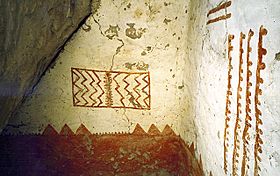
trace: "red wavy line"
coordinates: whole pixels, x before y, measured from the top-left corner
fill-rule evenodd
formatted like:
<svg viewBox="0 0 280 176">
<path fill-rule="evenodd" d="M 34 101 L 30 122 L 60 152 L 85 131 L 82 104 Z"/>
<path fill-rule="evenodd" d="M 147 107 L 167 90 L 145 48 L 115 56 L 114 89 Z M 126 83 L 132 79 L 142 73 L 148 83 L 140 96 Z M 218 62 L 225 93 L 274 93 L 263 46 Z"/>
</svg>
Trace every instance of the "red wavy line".
<svg viewBox="0 0 280 176">
<path fill-rule="evenodd" d="M 149 107 L 148 102 L 147 104 L 146 100 L 149 99 L 149 94 L 145 91 L 143 90 L 149 86 L 149 82 L 145 80 L 148 76 L 147 74 L 146 76 L 142 78 L 143 81 L 147 83 L 147 85 L 146 86 L 142 88 L 142 92 L 143 92 L 148 96 L 144 99 L 143 100 L 147 107 Z"/>
<path fill-rule="evenodd" d="M 129 87 L 129 83 L 127 82 L 126 81 L 126 80 L 130 75 L 131 74 L 127 74 L 127 76 L 123 78 L 123 81 L 127 84 L 124 89 L 125 90 L 128 92 L 128 96 L 129 94 L 132 98 L 133 97 L 129 91 L 126 89 Z M 133 106 L 135 107 L 134 103 Z"/>
<path fill-rule="evenodd" d="M 96 74 L 94 70 L 93 71 L 94 75 L 96 76 L 98 80 L 97 84 L 100 89 L 101 89 L 102 93 L 97 97 L 100 102 L 97 106 L 99 106 L 104 103 L 103 102 L 101 99 L 101 98 L 104 94 L 105 92 L 100 85 L 101 80 L 100 79 L 97 74 Z"/>
<path fill-rule="evenodd" d="M 135 100 L 142 109 L 141 103 L 140 105 L 140 101 L 139 103 L 138 100 L 141 96 L 141 94 L 136 90 L 141 84 L 141 83 L 137 81 L 137 77 L 138 78 L 142 75 L 140 74 L 133 79 L 138 83 L 137 86 L 136 85 L 133 89 L 138 95 L 138 96 Z"/>
<path fill-rule="evenodd" d="M 75 83 L 79 82 L 77 81 L 81 79 L 80 78 L 78 74 L 73 71 L 73 75 L 74 74 L 79 78 L 77 80 L 73 81 L 73 85 L 79 89 L 80 90 L 75 93 L 73 92 L 74 93 L 73 96 L 73 97 L 77 100 L 79 101 L 74 104 L 76 105 L 81 102 L 77 97 L 77 96 L 81 91 L 82 93 L 82 88 L 80 87 Z"/>
<path fill-rule="evenodd" d="M 91 74 L 86 70 L 86 72 L 90 77 L 92 80 L 92 82 L 88 85 L 91 85 L 94 90 L 94 92 L 88 97 L 91 99 L 93 103 L 92 105 L 96 104 L 96 102 L 92 97 L 94 94 L 98 92 L 97 90 L 93 85 L 93 84 L 95 81 Z"/>
<path fill-rule="evenodd" d="M 73 85 L 77 87 L 79 90 L 78 92 L 74 94 L 75 96 L 83 89 L 77 85 L 76 82 L 80 79 L 79 75 L 77 75 L 74 71 L 73 74 L 74 74 L 79 78 L 77 80 L 73 82 Z"/>
<path fill-rule="evenodd" d="M 125 108 L 125 105 L 123 101 L 125 99 L 123 95 L 122 96 L 121 91 L 120 93 L 118 89 L 120 88 L 120 87 L 117 81 L 116 82 L 116 77 L 121 74 L 119 73 L 117 74 L 113 77 L 113 79 L 117 85 L 115 89 L 121 97 L 120 101 L 121 101 L 122 104 Z"/>
<path fill-rule="evenodd" d="M 73 79 L 73 83 L 75 86 L 76 82 L 81 78 L 74 72 L 74 68 L 72 71 L 72 74 L 74 74 L 79 78 L 74 81 Z M 77 71 L 76 68 L 75 70 Z"/>
<path fill-rule="evenodd" d="M 85 106 L 89 103 L 84 97 L 84 95 L 88 93 L 90 90 L 84 83 L 87 81 L 86 77 L 80 72 L 77 70 L 82 76 L 84 79 L 81 83 L 86 89 L 88 91 L 86 91 L 81 95 L 82 99 L 86 102 L 84 105 Z"/>
</svg>

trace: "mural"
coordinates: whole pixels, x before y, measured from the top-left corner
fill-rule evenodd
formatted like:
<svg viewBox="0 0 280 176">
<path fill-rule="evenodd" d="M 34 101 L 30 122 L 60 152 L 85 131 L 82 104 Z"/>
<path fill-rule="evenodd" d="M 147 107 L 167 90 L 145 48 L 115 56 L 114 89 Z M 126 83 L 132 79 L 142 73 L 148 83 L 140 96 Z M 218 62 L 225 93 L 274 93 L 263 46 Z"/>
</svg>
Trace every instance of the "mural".
<svg viewBox="0 0 280 176">
<path fill-rule="evenodd" d="M 233 142 L 232 165 L 232 175 L 237 176 L 240 169 L 239 168 L 240 161 L 242 161 L 241 166 L 241 176 L 247 175 L 249 168 L 250 168 L 249 163 L 250 159 L 248 153 L 254 153 L 254 175 L 257 176 L 259 175 L 260 168 L 259 163 L 261 160 L 260 154 L 262 153 L 262 147 L 263 141 L 261 137 L 263 131 L 259 128 L 263 123 L 260 117 L 262 114 L 259 107 L 260 107 L 261 103 L 258 96 L 262 95 L 262 91 L 259 86 L 264 83 L 261 77 L 261 70 L 265 70 L 265 63 L 263 63 L 263 57 L 268 52 L 263 47 L 263 37 L 267 35 L 267 31 L 262 25 L 259 30 L 258 53 L 257 65 L 256 72 L 256 80 L 254 101 L 255 113 L 255 127 L 252 126 L 251 107 L 250 109 L 251 101 L 251 93 L 250 89 L 252 85 L 250 78 L 252 76 L 252 72 L 250 68 L 253 64 L 253 60 L 249 57 L 252 51 L 251 44 L 251 40 L 254 34 L 254 32 L 250 29 L 248 33 L 247 41 L 246 68 L 246 96 L 245 103 L 246 101 L 245 112 L 245 120 L 243 120 L 242 115 L 242 106 L 241 102 L 243 74 L 243 52 L 244 54 L 243 45 L 243 41 L 246 37 L 244 33 L 240 32 L 239 51 L 239 63 L 238 72 L 237 95 L 236 103 L 237 105 L 234 128 L 233 131 Z M 232 60 L 231 53 L 233 49 L 231 43 L 233 39 L 233 35 L 228 35 L 228 58 L 229 62 L 228 71 L 228 86 L 226 98 L 225 126 L 224 137 L 224 170 L 227 175 L 228 169 L 228 158 L 227 154 L 229 151 L 229 137 L 230 133 L 229 128 L 231 112 L 230 109 L 230 103 L 231 105 L 230 96 L 232 95 L 231 86 L 231 78 L 232 80 L 231 70 L 233 69 L 232 64 Z M 249 134 L 249 129 L 251 128 L 255 129 L 255 134 Z M 252 150 L 249 146 L 250 142 L 253 143 L 254 141 L 254 147 Z M 251 136 L 255 136 L 255 141 L 250 140 Z M 243 132 L 242 132 L 241 128 L 244 127 Z M 243 142 L 243 145 L 240 143 Z"/>
<path fill-rule="evenodd" d="M 72 79 L 72 83 L 73 105 L 79 107 L 111 108 L 125 108 L 145 110 L 150 110 L 151 106 L 150 83 L 150 76 L 149 72 L 130 72 L 108 71 L 102 71 L 86 69 L 76 68 L 71 68 Z"/>
<path fill-rule="evenodd" d="M 224 3 L 223 3 L 212 9 L 207 13 L 207 17 L 211 16 L 210 15 L 215 13 L 221 10 L 228 8 L 230 5 L 231 7 L 231 1 L 229 1 Z M 209 25 L 209 24 L 217 22 L 223 20 L 229 19 L 231 17 L 231 13 L 227 13 L 227 11 L 225 15 L 222 15 L 215 18 L 208 20 L 206 24 Z"/>
</svg>

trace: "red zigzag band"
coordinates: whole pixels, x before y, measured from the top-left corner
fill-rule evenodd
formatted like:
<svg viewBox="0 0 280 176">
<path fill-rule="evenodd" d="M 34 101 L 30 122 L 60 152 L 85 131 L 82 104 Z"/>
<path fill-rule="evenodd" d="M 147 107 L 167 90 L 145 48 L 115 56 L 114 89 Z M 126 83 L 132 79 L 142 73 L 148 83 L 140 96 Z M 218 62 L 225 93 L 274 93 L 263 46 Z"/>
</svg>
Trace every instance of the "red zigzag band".
<svg viewBox="0 0 280 176">
<path fill-rule="evenodd" d="M 79 107 L 109 108 L 124 108 L 145 110 L 149 110 L 150 108 L 151 97 L 150 92 L 150 79 L 149 72 L 131 72 L 109 71 L 103 71 L 86 69 L 76 68 L 71 68 L 72 78 L 72 87 L 73 105 Z M 120 100 L 113 99 L 116 96 L 121 96 Z M 143 103 L 138 100 L 144 95 Z M 143 85 L 141 91 L 137 89 Z M 116 79 L 121 76 L 123 76 L 123 79 Z M 125 100 L 130 103 L 125 104 Z M 141 75 L 144 78 L 139 79 Z M 112 74 L 116 74 L 113 77 Z M 131 92 L 130 89 L 130 85 L 131 87 Z"/>
</svg>

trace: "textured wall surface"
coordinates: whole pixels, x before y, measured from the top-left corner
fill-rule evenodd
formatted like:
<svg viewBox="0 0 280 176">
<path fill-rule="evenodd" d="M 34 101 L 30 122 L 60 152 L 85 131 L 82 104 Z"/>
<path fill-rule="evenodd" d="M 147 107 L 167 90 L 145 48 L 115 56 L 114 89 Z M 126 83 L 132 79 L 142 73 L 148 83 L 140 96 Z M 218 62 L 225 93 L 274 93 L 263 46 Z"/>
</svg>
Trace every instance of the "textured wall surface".
<svg viewBox="0 0 280 176">
<path fill-rule="evenodd" d="M 262 92 L 259 98 L 261 104 L 259 108 L 262 113 L 261 119 L 264 125 L 258 125 L 262 132 L 258 131 L 264 144 L 260 145 L 262 149 L 258 151 L 258 155 L 262 161 L 256 161 L 261 170 L 257 172 L 261 175 L 279 175 L 280 169 L 279 145 L 280 143 L 279 132 L 280 112 L 278 107 L 280 98 L 279 89 L 280 88 L 279 79 L 280 64 L 276 54 L 279 53 L 279 44 L 280 40 L 279 35 L 280 28 L 279 13 L 280 15 L 279 1 L 263 1 L 259 0 L 251 1 L 232 1 L 230 6 L 212 14 L 207 17 L 208 12 L 219 5 L 220 1 L 213 0 L 206 3 L 203 1 L 192 1 L 188 24 L 190 24 L 187 52 L 187 61 L 189 68 L 187 71 L 188 83 L 188 88 L 186 92 L 191 99 L 188 100 L 190 105 L 189 116 L 195 120 L 195 129 L 197 136 L 196 141 L 198 148 L 198 153 L 202 153 L 202 158 L 207 172 L 212 171 L 213 175 L 225 175 L 224 170 L 224 145 L 225 113 L 228 78 L 228 48 L 227 39 L 229 34 L 233 34 L 234 38 L 232 42 L 233 50 L 231 53 L 232 57 L 231 86 L 232 95 L 230 97 L 231 104 L 227 134 L 228 143 L 226 159 L 228 175 L 233 174 L 241 175 L 243 155 L 243 133 L 245 125 L 246 87 L 246 65 L 248 33 L 250 29 L 255 32 L 251 40 L 250 45 L 252 49 L 250 53 L 250 58 L 254 64 L 249 68 L 253 76 L 249 78 L 252 85 L 250 89 L 252 95 L 250 96 L 251 103 L 249 106 L 252 111 L 249 114 L 252 119 L 250 122 L 251 126 L 248 131 L 250 137 L 245 139 L 248 143 L 247 148 L 247 162 L 249 169 L 245 166 L 245 171 L 250 175 L 254 175 L 256 134 L 255 95 L 256 73 L 258 53 L 259 30 L 262 24 L 268 31 L 267 35 L 263 37 L 263 48 L 267 49 L 267 54 L 263 56 L 263 61 L 267 67 L 261 73 L 264 83 L 260 85 Z M 247 36 L 243 40 L 243 73 L 240 75 L 244 78 L 240 85 L 242 89 L 241 94 L 241 107 L 238 109 L 242 111 L 239 115 L 240 121 L 237 127 L 237 133 L 234 133 L 236 124 L 237 108 L 237 91 L 239 76 L 240 32 L 242 32 Z M 207 24 L 208 21 L 214 18 L 231 13 L 231 17 L 229 19 Z M 233 161 L 234 148 L 236 149 L 235 159 L 239 162 Z M 182 125 L 189 122 L 183 121 Z M 236 140 L 236 147 L 233 146 Z"/>
<path fill-rule="evenodd" d="M 5 129 L 5 133 L 34 133 L 41 132 L 50 123 L 58 130 L 67 123 L 74 132 L 82 122 L 92 132 L 116 132 L 121 131 L 130 132 L 138 122 L 146 131 L 152 122 L 162 130 L 167 123 L 188 142 L 194 142 L 197 146 L 197 153 L 201 154 L 205 171 L 208 175 L 211 170 L 214 175 L 258 175 L 276 175 L 280 172 L 279 137 L 279 103 L 280 97 L 279 90 L 280 86 L 279 77 L 280 73 L 279 58 L 280 5 L 278 1 L 271 0 L 223 1 L 212 0 L 206 2 L 201 0 L 188 2 L 179 0 L 166 1 L 150 0 L 141 1 L 131 0 L 108 1 L 104 0 L 97 4 L 98 8 L 66 45 L 65 49 L 59 56 L 53 67 L 49 69 L 32 94 L 17 111 Z M 248 83 L 247 79 L 247 58 L 253 62 L 249 69 L 253 73 Z M 235 36 L 230 43 L 233 49 L 229 52 L 228 38 L 231 34 Z M 257 62 L 261 56 L 266 67 L 261 63 Z M 229 65 L 229 53 L 232 59 L 231 67 Z M 228 81 L 230 77 L 231 87 L 228 91 Z M 254 32 L 250 40 L 249 34 L 250 30 Z M 267 49 L 267 54 L 263 56 L 264 52 L 263 48 Z M 256 72 L 260 68 L 260 79 Z M 240 68 L 240 55 L 243 61 Z M 248 50 L 248 41 L 252 50 Z M 259 84 L 261 91 L 256 90 Z M 227 104 L 229 110 L 225 114 Z M 250 97 L 247 91 L 251 93 Z"/>
<path fill-rule="evenodd" d="M 183 72 L 187 69 L 185 52 L 187 33 L 187 13 L 188 5 L 186 1 L 170 1 L 166 2 L 160 1 L 105 1 L 101 1 L 101 3 L 97 13 L 89 17 L 85 23 L 67 44 L 64 51 L 60 55 L 53 68 L 48 71 L 36 88 L 34 92 L 17 112 L 15 118 L 11 119 L 6 130 L 17 133 L 41 132 L 48 124 L 52 124 L 57 130 L 67 123 L 74 131 L 82 122 L 92 132 L 112 132 L 119 131 L 132 132 L 136 123 L 140 123 L 146 131 L 153 122 L 162 130 L 167 123 L 178 133 L 181 129 L 180 124 L 182 118 L 186 118 L 187 105 L 184 94 L 185 85 L 188 81 Z M 193 123 L 189 122 L 184 128 L 186 132 L 193 129 Z M 144 75 L 137 78 L 138 73 L 146 73 L 149 72 L 150 80 Z M 150 100 L 150 108 L 144 104 Z M 128 77 L 125 76 L 133 73 L 137 73 Z M 73 91 L 76 95 L 73 101 Z M 120 105 L 122 108 L 112 108 Z M 144 98 L 150 95 L 150 99 Z M 89 69 L 87 71 L 78 69 Z M 189 132 L 190 136 L 194 135 Z"/>
<path fill-rule="evenodd" d="M 3 127 L 10 116 L 25 94 L 31 92 L 33 86 L 38 80 L 51 61 L 54 56 L 69 36 L 77 28 L 79 24 L 90 12 L 90 0 L 77 1 L 69 0 L 60 1 L 52 0 L 48 1 L 38 0 L 20 1 L 10 0 L 12 1 L 0 0 L 0 41 L 1 39 L 0 48 L 0 119 L 0 131 L 2 131 Z"/>
</svg>

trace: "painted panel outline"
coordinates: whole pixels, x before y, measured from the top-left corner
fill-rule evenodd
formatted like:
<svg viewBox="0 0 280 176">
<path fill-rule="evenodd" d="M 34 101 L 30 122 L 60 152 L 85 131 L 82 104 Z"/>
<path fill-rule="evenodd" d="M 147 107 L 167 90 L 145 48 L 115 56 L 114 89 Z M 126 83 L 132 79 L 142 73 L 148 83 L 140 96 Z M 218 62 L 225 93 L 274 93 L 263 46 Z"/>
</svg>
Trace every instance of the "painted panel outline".
<svg viewBox="0 0 280 176">
<path fill-rule="evenodd" d="M 151 97 L 150 76 L 150 72 L 136 72 L 114 71 L 99 70 L 80 68 L 76 68 L 72 67 L 71 70 L 72 86 L 72 90 L 73 106 L 78 107 L 105 108 L 124 108 L 128 109 L 149 110 L 151 109 Z M 118 81 L 116 78 L 121 76 L 124 78 Z M 115 97 L 120 97 L 120 100 L 116 101 Z M 143 100 L 139 102 L 139 98 L 143 98 Z M 139 89 L 141 85 L 142 89 Z M 95 95 L 99 93 L 99 96 Z M 126 103 L 129 101 L 131 103 Z"/>
</svg>

